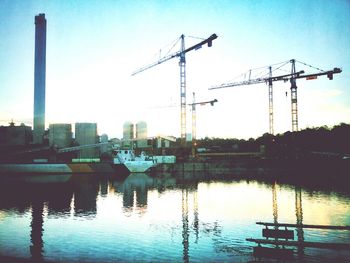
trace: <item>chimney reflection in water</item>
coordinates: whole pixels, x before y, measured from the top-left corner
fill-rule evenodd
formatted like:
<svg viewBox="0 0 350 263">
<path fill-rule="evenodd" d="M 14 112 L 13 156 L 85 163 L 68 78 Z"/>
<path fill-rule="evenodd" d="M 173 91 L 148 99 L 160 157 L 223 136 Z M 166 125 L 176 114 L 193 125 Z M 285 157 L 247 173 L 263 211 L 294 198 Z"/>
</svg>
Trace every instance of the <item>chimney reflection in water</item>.
<svg viewBox="0 0 350 263">
<path fill-rule="evenodd" d="M 43 225 L 44 221 L 43 218 L 44 202 L 39 200 L 34 200 L 32 203 L 32 212 L 31 231 L 30 238 L 31 236 L 31 241 L 32 245 L 30 247 L 31 258 L 33 262 L 43 262 L 43 255 L 42 257 L 43 249 L 43 239 L 42 239 L 44 228 L 43 230 Z"/>
</svg>

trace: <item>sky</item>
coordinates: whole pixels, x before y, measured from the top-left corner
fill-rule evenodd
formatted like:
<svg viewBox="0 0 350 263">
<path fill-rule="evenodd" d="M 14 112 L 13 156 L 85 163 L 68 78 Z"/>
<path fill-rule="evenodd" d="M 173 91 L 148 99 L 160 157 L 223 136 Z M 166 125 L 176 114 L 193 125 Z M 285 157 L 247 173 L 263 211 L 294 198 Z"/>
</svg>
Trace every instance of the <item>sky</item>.
<svg viewBox="0 0 350 263">
<path fill-rule="evenodd" d="M 256 138 L 269 131 L 268 106 L 268 87 L 264 84 L 234 87 L 217 90 L 208 90 L 214 85 L 239 80 L 235 77 L 253 68 L 259 68 L 294 59 L 306 64 L 296 63 L 296 71 L 303 70 L 307 73 L 319 72 L 315 69 L 330 70 L 338 66 L 343 72 L 335 75 L 331 82 L 325 75 L 315 80 L 297 79 L 299 130 L 326 125 L 330 127 L 343 122 L 350 124 L 350 0 L 273 1 L 219 1 L 122 1 L 112 0 L 94 1 L 90 0 L 78 1 L 34 1 L 0 0 L 0 125 L 7 125 L 12 120 L 18 125 L 22 123 L 32 126 L 33 120 L 35 15 L 45 13 L 47 21 L 46 87 L 46 127 L 53 123 L 97 122 L 99 135 L 105 133 L 112 137 L 122 137 L 123 122 L 147 121 L 149 136 L 162 135 L 180 136 L 180 79 L 179 58 L 174 58 L 134 76 L 132 72 L 157 60 L 164 55 L 175 53 L 181 49 L 178 43 L 171 49 L 175 40 L 184 34 L 187 48 L 216 33 L 218 37 L 210 48 L 206 46 L 198 50 L 186 53 L 186 69 L 187 103 L 192 103 L 192 93 L 196 92 L 196 102 L 218 99 L 215 105 L 196 106 L 197 138 L 214 137 L 247 139 Z M 290 83 L 274 82 L 274 133 L 282 133 L 291 130 Z M 191 133 L 191 112 L 188 106 L 187 117 L 187 132 Z M 287 74 L 291 67 L 289 63 L 284 70 L 275 74 Z"/>
</svg>

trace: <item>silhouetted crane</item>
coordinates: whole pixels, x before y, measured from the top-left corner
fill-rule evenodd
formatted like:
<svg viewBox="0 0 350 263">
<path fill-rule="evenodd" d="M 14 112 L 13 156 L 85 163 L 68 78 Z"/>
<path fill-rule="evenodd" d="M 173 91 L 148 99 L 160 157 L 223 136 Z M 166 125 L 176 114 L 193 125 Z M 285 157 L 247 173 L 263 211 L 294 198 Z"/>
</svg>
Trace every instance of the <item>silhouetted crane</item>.
<svg viewBox="0 0 350 263">
<path fill-rule="evenodd" d="M 185 42 L 184 40 L 185 36 L 183 35 L 180 36 L 181 44 L 180 50 L 172 54 L 165 56 L 161 58 L 157 61 L 141 68 L 133 72 L 132 75 L 133 76 L 141 72 L 160 64 L 169 60 L 176 57 L 180 57 L 179 67 L 180 65 L 180 93 L 181 113 L 180 117 L 181 121 L 181 139 L 183 144 L 185 142 L 186 130 L 186 67 L 186 63 L 185 54 L 190 51 L 200 49 L 203 45 L 208 44 L 208 48 L 212 46 L 212 41 L 217 38 L 217 34 L 212 34 L 210 37 L 194 45 L 189 48 L 185 49 Z"/>
<path fill-rule="evenodd" d="M 292 131 L 298 131 L 298 117 L 297 96 L 297 92 L 296 79 L 305 78 L 308 80 L 313 79 L 317 79 L 317 76 L 326 75 L 331 81 L 333 78 L 333 74 L 336 74 L 342 72 L 342 70 L 338 68 L 334 68 L 333 70 L 325 71 L 313 74 L 303 75 L 306 72 L 302 71 L 304 70 L 296 72 L 295 68 L 295 64 L 296 60 L 292 59 L 281 66 L 282 67 L 288 63 L 292 63 L 291 74 L 287 74 L 273 77 L 272 74 L 272 68 L 273 67 L 269 66 L 269 77 L 263 78 L 250 79 L 243 81 L 237 82 L 233 82 L 225 83 L 209 88 L 209 90 L 225 88 L 239 86 L 255 84 L 263 83 L 267 83 L 269 88 L 269 133 L 274 134 L 273 108 L 273 96 L 272 83 L 275 81 L 283 81 L 285 82 L 290 81 L 291 85 L 291 103 L 292 125 Z M 311 66 L 301 62 L 299 62 L 303 64 L 311 67 Z"/>
<path fill-rule="evenodd" d="M 192 106 L 192 157 L 195 157 L 196 141 L 196 105 L 200 105 L 205 106 L 203 105 L 209 104 L 212 106 L 214 106 L 214 102 L 215 103 L 219 101 L 216 99 L 208 101 L 198 102 L 195 101 L 195 94 L 193 91 L 193 102 L 190 104 L 187 105 Z"/>
</svg>

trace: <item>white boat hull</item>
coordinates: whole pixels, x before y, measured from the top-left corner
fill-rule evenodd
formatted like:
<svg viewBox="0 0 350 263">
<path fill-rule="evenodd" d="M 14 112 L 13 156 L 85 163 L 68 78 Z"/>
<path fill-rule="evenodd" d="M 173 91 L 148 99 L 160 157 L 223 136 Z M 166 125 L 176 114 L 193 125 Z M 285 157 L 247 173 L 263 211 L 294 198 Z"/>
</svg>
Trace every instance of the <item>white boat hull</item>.
<svg viewBox="0 0 350 263">
<path fill-rule="evenodd" d="M 124 164 L 128 169 L 131 173 L 143 173 L 149 170 L 150 168 L 155 166 L 155 163 L 152 161 L 125 161 Z"/>
<path fill-rule="evenodd" d="M 147 171 L 152 167 L 154 167 L 157 165 L 156 161 L 151 158 L 150 158 L 143 152 L 141 152 L 140 156 L 136 156 L 134 150 L 117 150 L 119 151 L 115 151 L 115 156 L 113 160 L 113 163 L 117 165 L 122 164 L 128 169 L 130 173 L 143 173 Z"/>
</svg>

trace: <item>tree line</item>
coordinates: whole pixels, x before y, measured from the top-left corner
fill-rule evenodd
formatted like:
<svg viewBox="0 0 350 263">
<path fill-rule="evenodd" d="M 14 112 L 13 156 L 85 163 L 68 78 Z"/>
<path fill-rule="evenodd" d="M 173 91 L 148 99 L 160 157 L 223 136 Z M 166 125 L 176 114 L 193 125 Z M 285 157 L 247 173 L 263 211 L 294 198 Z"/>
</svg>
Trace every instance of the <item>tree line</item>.
<svg viewBox="0 0 350 263">
<path fill-rule="evenodd" d="M 308 128 L 295 132 L 288 131 L 282 134 L 273 135 L 266 133 L 255 139 L 251 138 L 247 140 L 240 139 L 206 138 L 197 140 L 197 148 L 204 149 L 208 151 L 227 152 L 255 152 L 264 150 L 266 156 L 298 156 L 310 154 L 327 154 L 331 155 L 344 154 L 350 154 L 350 124 L 342 123 L 331 128 L 324 126 L 313 128 Z"/>
</svg>

